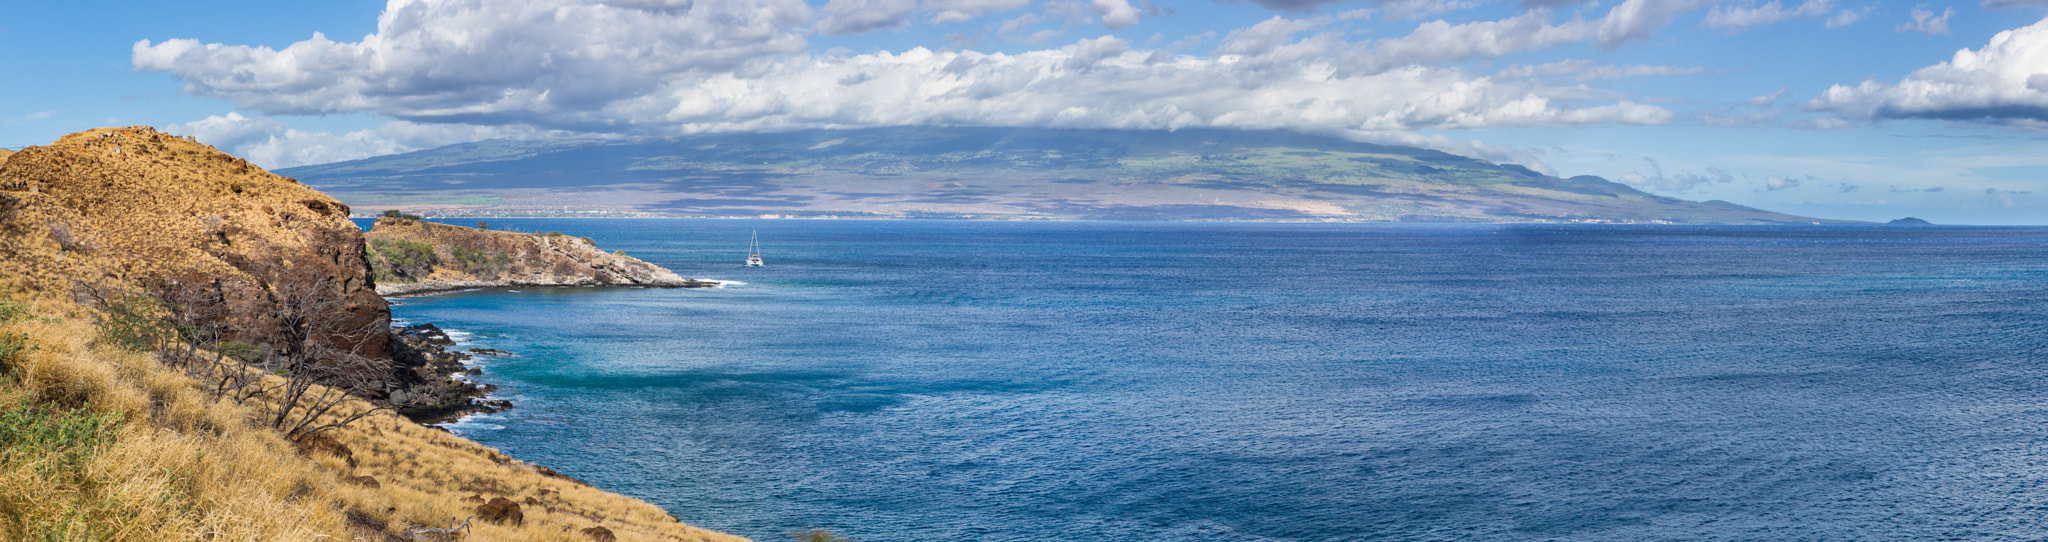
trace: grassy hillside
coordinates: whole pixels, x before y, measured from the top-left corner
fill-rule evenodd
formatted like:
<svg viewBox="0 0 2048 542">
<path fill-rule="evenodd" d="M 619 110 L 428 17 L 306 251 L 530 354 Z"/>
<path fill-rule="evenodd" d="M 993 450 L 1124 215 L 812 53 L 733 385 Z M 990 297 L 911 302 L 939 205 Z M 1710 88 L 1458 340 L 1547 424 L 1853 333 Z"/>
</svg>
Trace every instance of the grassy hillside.
<svg viewBox="0 0 2048 542">
<path fill-rule="evenodd" d="M 1555 178 L 1529 170 L 1422 149 L 1378 145 L 1290 132 L 1217 130 L 1139 131 L 910 127 L 772 134 L 716 134 L 659 139 L 535 142 L 489 141 L 392 156 L 283 170 L 366 211 L 398 207 L 447 215 L 547 215 L 590 210 L 706 216 L 743 216 L 763 214 L 923 217 L 1154 219 L 1311 219 L 1370 221 L 1530 222 L 1541 221 L 1732 223 L 1802 223 L 1812 220 L 1720 202 L 1692 202 L 1651 195 L 1595 177 Z"/>
<path fill-rule="evenodd" d="M 595 540 L 583 531 L 601 527 L 619 540 L 736 541 L 740 538 L 688 527 L 648 503 L 599 490 L 461 438 L 382 411 L 330 433 L 342 451 L 303 450 L 258 420 L 259 407 L 211 397 L 186 373 L 161 364 L 149 353 L 126 349 L 97 326 L 91 308 L 18 291 L 0 304 L 0 540 L 400 540 L 411 529 L 444 526 L 477 515 L 482 500 L 500 498 L 523 504 L 519 523 L 469 522 L 469 540 L 542 541 Z M 374 407 L 353 399 L 336 411 L 336 417 Z"/>
<path fill-rule="evenodd" d="M 427 540 L 412 533 L 475 517 L 462 531 L 470 540 L 740 540 L 684 525 L 652 504 L 605 492 L 434 428 L 423 427 L 359 397 L 381 398 L 382 368 L 388 322 L 386 303 L 371 290 L 362 232 L 345 218 L 348 209 L 319 192 L 201 144 L 140 127 L 84 131 L 0 159 L 0 541 Z"/>
</svg>

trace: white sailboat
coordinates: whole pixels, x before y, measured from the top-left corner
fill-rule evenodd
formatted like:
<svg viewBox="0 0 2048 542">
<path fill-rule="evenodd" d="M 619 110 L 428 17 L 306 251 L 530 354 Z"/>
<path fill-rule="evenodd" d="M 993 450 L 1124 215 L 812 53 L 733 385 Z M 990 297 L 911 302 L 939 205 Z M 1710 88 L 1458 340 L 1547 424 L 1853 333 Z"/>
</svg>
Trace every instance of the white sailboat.
<svg viewBox="0 0 2048 542">
<path fill-rule="evenodd" d="M 758 232 L 754 231 L 748 256 L 745 265 L 750 267 L 763 266 L 764 264 L 759 253 L 758 242 Z"/>
</svg>

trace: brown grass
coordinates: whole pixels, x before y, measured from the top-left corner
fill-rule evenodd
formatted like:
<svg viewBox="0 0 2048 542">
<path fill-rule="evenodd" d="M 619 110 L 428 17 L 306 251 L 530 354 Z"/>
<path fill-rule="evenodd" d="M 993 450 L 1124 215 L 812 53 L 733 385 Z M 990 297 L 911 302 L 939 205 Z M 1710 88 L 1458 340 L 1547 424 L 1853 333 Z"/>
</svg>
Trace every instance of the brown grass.
<svg viewBox="0 0 2048 542">
<path fill-rule="evenodd" d="M 355 464 L 323 452 L 304 457 L 274 431 L 259 426 L 246 406 L 210 400 L 189 378 L 143 354 L 122 350 L 100 340 L 82 306 L 41 296 L 15 294 L 12 301 L 27 306 L 34 315 L 0 324 L 0 333 L 27 336 L 34 349 L 7 361 L 0 383 L 0 413 L 29 408 L 53 416 L 69 411 L 110 416 L 116 421 L 93 451 L 69 467 L 55 454 L 0 459 L 0 540 L 387 540 L 411 527 L 440 527 L 477 512 L 467 497 L 505 497 L 524 504 L 522 526 L 471 522 L 468 540 L 541 541 L 589 540 L 580 530 L 603 525 L 623 540 L 732 541 L 744 539 L 686 526 L 652 505 L 555 476 L 476 443 L 381 412 L 331 434 L 352 451 Z M 368 475 L 379 483 L 375 489 L 343 480 Z M 347 409 L 371 408 L 356 400 Z"/>
<path fill-rule="evenodd" d="M 26 337 L 35 349 L 0 361 L 0 541 L 394 540 L 414 527 L 444 527 L 477 511 L 470 495 L 525 501 L 521 526 L 472 522 L 467 540 L 542 541 L 589 540 L 580 530 L 602 525 L 625 541 L 723 541 L 741 538 L 688 527 L 652 505 L 561 478 L 470 441 L 380 411 L 330 435 L 352 450 L 353 462 L 319 451 L 308 457 L 255 418 L 257 405 L 215 400 L 182 372 L 101 339 L 91 310 L 74 302 L 73 284 L 129 284 L 146 277 L 252 278 L 249 270 L 276 263 L 299 274 L 336 281 L 365 299 L 347 311 L 373 321 L 384 315 L 384 301 L 368 291 L 359 229 L 346 220 L 347 207 L 311 189 L 200 144 L 140 127 L 84 131 L 0 160 L 0 302 L 28 308 L 29 317 L 0 317 L 0 342 Z M 24 441 L 19 427 L 67 429 Z M 352 399 L 336 415 L 363 411 L 372 405 Z"/>
</svg>

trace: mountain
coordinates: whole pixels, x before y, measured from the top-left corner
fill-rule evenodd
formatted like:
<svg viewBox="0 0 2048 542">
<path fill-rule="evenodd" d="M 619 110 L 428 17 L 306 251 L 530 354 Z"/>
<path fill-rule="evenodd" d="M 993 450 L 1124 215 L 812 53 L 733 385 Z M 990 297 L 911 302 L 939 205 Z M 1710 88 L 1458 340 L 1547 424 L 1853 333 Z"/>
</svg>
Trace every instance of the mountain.
<svg viewBox="0 0 2048 542">
<path fill-rule="evenodd" d="M 447 216 L 544 216 L 637 213 L 694 216 L 791 216 L 1191 220 L 1302 220 L 1461 222 L 1543 222 L 1808 223 L 1816 220 L 1715 201 L 1695 202 L 1653 195 L 1596 177 L 1557 178 L 1526 169 L 1422 149 L 1361 143 L 1339 138 L 1277 131 L 1190 130 L 1156 131 L 904 127 L 758 134 L 718 134 L 634 140 L 488 141 L 354 161 L 280 170 L 364 210 L 399 208 Z"/>
</svg>

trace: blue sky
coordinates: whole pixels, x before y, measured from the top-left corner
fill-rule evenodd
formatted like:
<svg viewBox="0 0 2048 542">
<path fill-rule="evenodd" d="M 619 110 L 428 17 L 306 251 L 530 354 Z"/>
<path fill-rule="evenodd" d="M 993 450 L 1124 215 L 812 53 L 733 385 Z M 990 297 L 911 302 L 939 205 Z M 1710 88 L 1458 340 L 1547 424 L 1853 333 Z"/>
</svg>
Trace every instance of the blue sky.
<svg viewBox="0 0 2048 542">
<path fill-rule="evenodd" d="M 493 138 L 605 137 L 894 125 L 943 124 L 1167 129 L 1200 126 L 1314 131 L 1367 141 L 1424 146 L 1569 176 L 1594 174 L 1675 198 L 1723 200 L 1808 216 L 1870 220 L 1912 216 L 1959 224 L 2048 224 L 2048 0 L 1978 0 L 1948 3 L 1710 0 L 1385 0 L 864 0 L 727 2 L 716 0 L 338 0 L 326 2 L 26 3 L 0 21 L 0 147 L 17 148 L 95 126 L 144 124 L 192 135 L 272 168 L 321 163 Z"/>
</svg>

